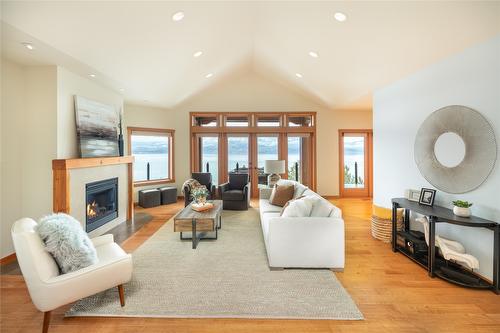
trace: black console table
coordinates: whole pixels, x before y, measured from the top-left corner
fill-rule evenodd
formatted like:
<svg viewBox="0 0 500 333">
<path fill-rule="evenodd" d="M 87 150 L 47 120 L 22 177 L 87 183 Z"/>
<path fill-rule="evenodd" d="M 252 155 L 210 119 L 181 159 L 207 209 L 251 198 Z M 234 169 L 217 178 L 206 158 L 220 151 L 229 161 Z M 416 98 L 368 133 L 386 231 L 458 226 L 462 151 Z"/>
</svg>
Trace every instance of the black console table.
<svg viewBox="0 0 500 333">
<path fill-rule="evenodd" d="M 496 222 L 473 216 L 465 218 L 454 215 L 453 210 L 438 206 L 429 207 L 409 200 L 405 198 L 394 198 L 392 201 L 392 250 L 403 254 L 423 267 L 427 269 L 430 277 L 437 276 L 447 281 L 461 286 L 473 288 L 489 289 L 493 291 L 497 294 L 500 294 L 499 278 L 500 276 L 500 224 Z M 493 281 L 491 282 L 473 273 L 459 265 L 447 261 L 439 255 L 435 245 L 435 232 L 437 223 L 446 223 L 468 227 L 490 229 L 494 234 L 493 259 Z M 410 211 L 412 211 L 427 216 L 429 220 L 429 225 L 428 246 L 424 241 L 426 247 L 426 251 L 415 251 L 416 245 L 418 244 L 422 245 L 422 240 L 416 233 L 410 230 Z M 402 207 L 405 211 L 404 218 L 404 231 L 397 231 L 397 209 Z M 404 239 L 413 246 L 409 249 L 405 246 L 398 244 L 398 236 Z"/>
</svg>

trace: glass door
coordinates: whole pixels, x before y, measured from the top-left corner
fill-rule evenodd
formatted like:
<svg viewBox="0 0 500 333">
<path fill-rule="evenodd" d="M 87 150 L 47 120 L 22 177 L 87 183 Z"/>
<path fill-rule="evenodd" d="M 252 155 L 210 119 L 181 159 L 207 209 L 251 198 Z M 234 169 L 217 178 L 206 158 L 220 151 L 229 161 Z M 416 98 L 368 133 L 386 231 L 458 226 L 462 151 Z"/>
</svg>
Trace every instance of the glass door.
<svg viewBox="0 0 500 333">
<path fill-rule="evenodd" d="M 367 131 L 354 131 L 340 130 L 340 192 L 341 196 L 347 197 L 351 196 L 366 197 L 371 196 L 371 132 Z"/>
<path fill-rule="evenodd" d="M 312 161 L 312 153 L 311 136 L 308 134 L 294 134 L 287 136 L 287 175 L 289 179 L 297 181 L 307 186 L 311 186 L 312 176 L 312 169 L 311 165 Z"/>
<path fill-rule="evenodd" d="M 211 173 L 212 177 L 213 184 L 219 184 L 219 138 L 217 134 L 211 135 L 204 135 L 206 134 L 198 136 L 199 151 L 198 149 L 200 155 L 198 160 L 200 164 L 197 169 L 201 172 L 207 172 Z"/>
<path fill-rule="evenodd" d="M 250 154 L 250 136 L 247 134 L 227 134 L 227 169 L 228 173 L 249 173 L 251 176 L 251 165 L 249 156 Z"/>
<path fill-rule="evenodd" d="M 268 174 L 264 172 L 265 160 L 279 160 L 279 135 L 261 134 L 257 134 L 255 140 L 256 153 L 254 166 L 255 164 L 258 167 L 254 169 L 254 174 L 253 179 L 259 180 L 252 185 L 255 196 L 258 196 L 258 189 L 268 187 Z"/>
</svg>

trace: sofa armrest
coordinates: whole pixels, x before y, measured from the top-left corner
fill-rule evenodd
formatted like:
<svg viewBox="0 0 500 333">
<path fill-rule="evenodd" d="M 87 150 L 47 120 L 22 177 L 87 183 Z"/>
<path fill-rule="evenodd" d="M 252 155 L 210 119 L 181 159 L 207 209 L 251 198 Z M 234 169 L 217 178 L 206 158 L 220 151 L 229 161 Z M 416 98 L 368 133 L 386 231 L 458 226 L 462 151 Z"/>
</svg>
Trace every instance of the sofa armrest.
<svg viewBox="0 0 500 333">
<path fill-rule="evenodd" d="M 263 188 L 259 189 L 259 198 L 262 199 L 269 199 L 271 195 L 272 191 L 272 188 Z"/>
<path fill-rule="evenodd" d="M 110 243 L 112 243 L 114 242 L 114 238 L 112 234 L 105 234 L 91 239 L 92 242 L 95 247 L 96 247 Z"/>
<path fill-rule="evenodd" d="M 325 217 L 315 217 L 293 218 L 276 217 L 269 219 L 268 231 L 266 241 L 266 245 L 270 267 L 316 267 L 343 268 L 345 261 L 345 239 L 344 222 L 342 219 Z"/>
</svg>

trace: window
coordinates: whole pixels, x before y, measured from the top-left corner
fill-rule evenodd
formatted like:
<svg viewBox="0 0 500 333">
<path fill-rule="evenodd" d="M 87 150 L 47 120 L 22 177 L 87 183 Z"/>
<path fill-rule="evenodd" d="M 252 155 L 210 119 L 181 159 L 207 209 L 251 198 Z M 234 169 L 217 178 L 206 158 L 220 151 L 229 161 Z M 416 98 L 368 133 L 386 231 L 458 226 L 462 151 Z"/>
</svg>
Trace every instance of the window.
<svg viewBox="0 0 500 333">
<path fill-rule="evenodd" d="M 293 115 L 289 115 L 287 119 L 288 119 L 288 126 L 293 127 L 306 127 L 313 126 L 312 121 L 312 117 L 311 115 L 297 116 Z"/>
<path fill-rule="evenodd" d="M 157 129 L 129 127 L 128 132 L 129 154 L 134 156 L 135 160 L 133 166 L 133 177 L 135 186 L 172 182 L 174 181 L 173 154 L 173 150 L 174 130 L 168 129 Z"/>
<path fill-rule="evenodd" d="M 218 125 L 218 119 L 217 115 L 194 115 L 192 119 L 192 124 L 193 126 L 204 127 L 217 127 Z"/>
<path fill-rule="evenodd" d="M 257 116 L 257 126 L 260 127 L 280 127 L 281 125 L 281 117 L 280 115 L 270 116 L 259 116 L 261 115 Z"/>
<path fill-rule="evenodd" d="M 244 116 L 225 116 L 225 125 L 228 127 L 248 127 L 249 125 L 249 117 L 246 115 L 242 115 Z"/>
</svg>

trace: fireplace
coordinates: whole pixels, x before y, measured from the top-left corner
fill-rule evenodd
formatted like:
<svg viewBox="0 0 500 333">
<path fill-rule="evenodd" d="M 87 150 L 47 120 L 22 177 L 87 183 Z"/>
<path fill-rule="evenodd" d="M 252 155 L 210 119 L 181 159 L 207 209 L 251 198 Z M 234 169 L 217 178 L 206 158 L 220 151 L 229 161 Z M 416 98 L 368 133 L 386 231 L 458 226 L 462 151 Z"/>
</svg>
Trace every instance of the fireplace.
<svg viewBox="0 0 500 333">
<path fill-rule="evenodd" d="M 113 178 L 105 180 L 86 184 L 86 231 L 89 232 L 94 230 L 118 217 L 118 178 Z"/>
</svg>

